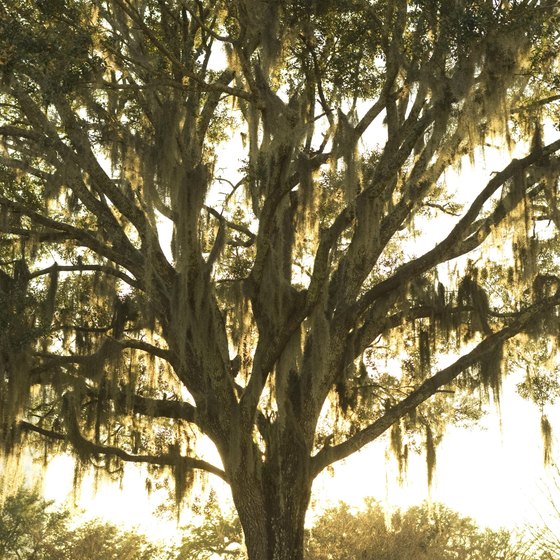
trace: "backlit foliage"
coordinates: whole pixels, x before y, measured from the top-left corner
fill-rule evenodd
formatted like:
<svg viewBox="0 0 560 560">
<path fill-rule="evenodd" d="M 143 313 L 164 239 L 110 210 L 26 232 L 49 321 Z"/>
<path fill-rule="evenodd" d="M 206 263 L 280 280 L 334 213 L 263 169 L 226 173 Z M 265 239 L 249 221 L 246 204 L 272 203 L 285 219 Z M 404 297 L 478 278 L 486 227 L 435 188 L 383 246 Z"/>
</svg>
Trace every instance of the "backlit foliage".
<svg viewBox="0 0 560 560">
<path fill-rule="evenodd" d="M 479 528 L 471 518 L 464 517 L 440 504 L 424 504 L 405 510 L 398 510 L 389 514 L 376 502 L 368 499 L 359 511 L 353 511 L 348 505 L 343 503 L 326 511 L 309 531 L 307 547 L 308 557 L 312 560 L 340 560 L 350 557 L 366 560 L 418 559 L 449 560 L 459 558 L 466 560 L 482 560 L 489 557 L 496 558 L 525 560 L 532 557 L 522 551 L 522 546 L 516 544 L 508 531 Z"/>
<path fill-rule="evenodd" d="M 99 560 L 169 560 L 174 556 L 169 547 L 160 542 L 151 542 L 143 535 L 130 531 L 124 531 L 112 525 L 94 519 L 78 525 L 77 521 L 78 517 L 72 517 L 68 510 L 54 507 L 53 503 L 42 499 L 38 491 L 33 491 L 22 487 L 13 495 L 9 497 L 0 509 L 0 553 L 3 560 L 88 560 L 92 558 Z"/>
<path fill-rule="evenodd" d="M 524 360 L 550 381 L 526 383 L 525 394 L 540 403 L 552 398 L 556 384 L 560 286 L 557 260 L 559 143 L 545 134 L 558 111 L 558 7 L 547 1 L 329 0 L 325 1 L 83 0 L 0 1 L 0 333 L 0 436 L 7 458 L 28 442 L 48 455 L 70 447 L 78 457 L 78 475 L 91 465 L 118 478 L 126 461 L 147 464 L 158 485 L 174 478 L 177 504 L 195 481 L 194 471 L 212 472 L 230 483 L 252 557 L 296 558 L 303 553 L 303 521 L 315 475 L 387 432 L 403 473 L 409 452 L 425 450 L 430 482 L 446 424 L 475 422 L 488 399 L 499 402 L 503 374 Z M 505 147 L 503 165 L 474 180 L 467 169 L 480 166 L 492 143 Z M 216 445 L 223 465 L 212 465 L 199 456 L 202 433 Z M 551 441 L 548 423 L 542 437 Z"/>
</svg>

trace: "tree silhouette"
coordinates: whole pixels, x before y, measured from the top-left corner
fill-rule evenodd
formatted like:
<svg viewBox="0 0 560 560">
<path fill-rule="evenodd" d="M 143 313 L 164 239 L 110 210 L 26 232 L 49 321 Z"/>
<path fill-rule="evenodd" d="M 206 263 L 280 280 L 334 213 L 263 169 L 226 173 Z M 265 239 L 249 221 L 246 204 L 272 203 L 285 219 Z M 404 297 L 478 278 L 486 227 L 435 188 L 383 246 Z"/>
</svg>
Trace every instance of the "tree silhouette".
<svg viewBox="0 0 560 560">
<path fill-rule="evenodd" d="M 479 395 L 499 397 L 501 376 L 515 360 L 555 362 L 558 325 L 557 225 L 558 139 L 546 145 L 543 124 L 557 117 L 558 6 L 556 1 L 326 0 L 215 0 L 0 0 L 0 210 L 0 324 L 0 430 L 5 456 L 12 457 L 25 445 L 46 445 L 46 453 L 71 446 L 84 469 L 92 464 L 118 476 L 125 462 L 147 463 L 154 477 L 173 476 L 178 504 L 200 470 L 220 477 L 230 485 L 251 559 L 302 559 L 305 517 L 313 480 L 321 471 L 390 431 L 391 445 L 404 468 L 409 450 L 425 446 L 430 478 L 437 444 L 445 425 L 459 418 L 476 418 Z M 488 175 L 485 184 L 453 172 L 469 159 L 478 166 L 490 141 L 508 145 L 528 141 L 526 154 Z M 201 434 L 215 443 L 223 465 L 213 465 L 196 452 Z M 429 245 L 415 241 L 423 230 L 431 234 Z M 551 391 L 557 383 L 554 368 L 548 368 Z"/>
</svg>

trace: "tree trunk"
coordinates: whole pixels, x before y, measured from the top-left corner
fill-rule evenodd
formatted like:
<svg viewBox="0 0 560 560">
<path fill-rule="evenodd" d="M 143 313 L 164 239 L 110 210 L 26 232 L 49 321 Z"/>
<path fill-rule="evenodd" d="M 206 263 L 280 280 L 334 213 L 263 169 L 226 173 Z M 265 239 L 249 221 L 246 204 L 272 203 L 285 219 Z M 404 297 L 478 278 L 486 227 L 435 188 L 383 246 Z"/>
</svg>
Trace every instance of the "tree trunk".
<svg viewBox="0 0 560 560">
<path fill-rule="evenodd" d="M 272 451 L 260 468 L 244 470 L 240 465 L 240 478 L 231 485 L 234 500 L 244 532 L 249 560 L 304 560 L 304 526 L 306 512 L 310 501 L 312 481 L 309 475 L 309 462 L 307 450 L 296 445 L 292 434 L 290 438 L 281 436 L 272 447 Z"/>
<path fill-rule="evenodd" d="M 305 515 L 309 501 L 310 491 L 287 487 L 281 488 L 282 500 L 278 499 L 279 484 L 274 488 L 269 488 L 272 494 L 264 496 L 264 503 L 262 508 L 258 506 L 259 499 L 252 503 L 250 494 L 243 499 L 243 504 L 236 503 L 243 528 L 249 560 L 303 560 L 304 554 L 304 529 Z"/>
<path fill-rule="evenodd" d="M 271 487 L 266 497 L 267 503 L 266 517 L 267 529 L 268 553 L 267 560 L 302 560 L 304 553 L 304 528 L 305 516 L 310 496 L 310 489 L 284 484 L 276 484 L 275 487 Z"/>
</svg>

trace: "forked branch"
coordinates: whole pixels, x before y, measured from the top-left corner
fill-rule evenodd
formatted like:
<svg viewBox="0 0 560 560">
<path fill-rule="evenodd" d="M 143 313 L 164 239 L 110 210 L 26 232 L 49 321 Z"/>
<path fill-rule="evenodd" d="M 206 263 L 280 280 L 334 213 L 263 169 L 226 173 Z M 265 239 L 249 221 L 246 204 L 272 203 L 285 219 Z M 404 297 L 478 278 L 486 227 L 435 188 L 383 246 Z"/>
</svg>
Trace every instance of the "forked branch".
<svg viewBox="0 0 560 560">
<path fill-rule="evenodd" d="M 470 230 L 472 223 L 479 215 L 484 205 L 496 191 L 517 174 L 523 171 L 546 155 L 553 154 L 560 149 L 560 139 L 531 154 L 522 159 L 515 159 L 500 172 L 494 176 L 476 198 L 464 215 L 445 239 L 425 254 L 405 264 L 398 269 L 393 276 L 379 283 L 369 290 L 353 305 L 348 308 L 347 314 L 352 317 L 358 317 L 378 298 L 384 296 L 412 278 L 419 275 L 442 262 L 466 253 L 474 248 L 471 243 L 467 243 L 462 239 Z M 481 235 L 475 238 L 480 245 L 487 235 Z M 459 246 L 462 252 L 457 251 Z"/>
</svg>

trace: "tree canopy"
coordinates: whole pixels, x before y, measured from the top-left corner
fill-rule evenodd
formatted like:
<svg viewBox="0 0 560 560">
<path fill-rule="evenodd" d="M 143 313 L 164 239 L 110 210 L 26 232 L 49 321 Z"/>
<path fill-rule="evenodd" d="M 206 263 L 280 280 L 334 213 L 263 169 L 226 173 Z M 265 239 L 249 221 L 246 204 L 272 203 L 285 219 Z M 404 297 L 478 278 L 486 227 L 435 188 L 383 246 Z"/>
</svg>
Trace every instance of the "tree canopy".
<svg viewBox="0 0 560 560">
<path fill-rule="evenodd" d="M 52 504 L 39 498 L 38 493 L 27 490 L 23 490 L 8 498 L 0 510 L 0 556 L 6 560 L 35 559 L 43 559 L 50 558 L 65 525 L 68 515 L 66 511 L 47 511 Z"/>
<path fill-rule="evenodd" d="M 556 0 L 328 0 L 308 2 L 297 0 L 0 0 L 0 437 L 5 456 L 14 458 L 25 444 L 44 449 L 43 456 L 71 447 L 83 468 L 91 465 L 117 476 L 127 461 L 148 465 L 153 479 L 172 477 L 178 504 L 198 472 L 212 473 L 230 484 L 251 559 L 298 560 L 303 556 L 303 523 L 316 475 L 386 433 L 404 469 L 409 451 L 424 448 L 431 478 L 437 444 L 447 423 L 478 418 L 481 398 L 499 397 L 502 375 L 513 367 L 527 369 L 523 392 L 543 410 L 542 431 L 547 456 L 552 435 L 545 408 L 558 393 L 558 185 L 560 140 L 547 130 L 558 121 L 559 12 Z M 493 142 L 518 154 L 482 178 L 465 173 L 469 164 L 479 167 Z M 203 434 L 216 445 L 222 465 L 207 462 L 196 445 Z"/>
</svg>

